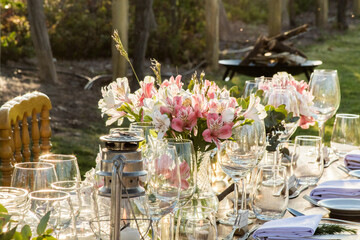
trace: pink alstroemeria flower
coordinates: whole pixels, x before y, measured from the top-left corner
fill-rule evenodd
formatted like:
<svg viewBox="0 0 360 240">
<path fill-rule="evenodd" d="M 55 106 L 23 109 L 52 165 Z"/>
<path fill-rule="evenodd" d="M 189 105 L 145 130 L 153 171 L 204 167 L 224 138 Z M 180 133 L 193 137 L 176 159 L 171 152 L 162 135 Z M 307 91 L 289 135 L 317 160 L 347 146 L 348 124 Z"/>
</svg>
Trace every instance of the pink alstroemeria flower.
<svg viewBox="0 0 360 240">
<path fill-rule="evenodd" d="M 174 84 L 180 89 L 182 88 L 183 84 L 181 81 L 182 76 L 181 75 L 177 75 L 175 79 L 174 78 L 172 75 L 169 80 L 167 80 L 163 81 L 160 87 L 163 88 L 167 87 L 173 84 Z"/>
<path fill-rule="evenodd" d="M 169 97 L 167 97 L 165 101 L 166 106 L 161 106 L 160 108 L 160 112 L 163 114 L 167 113 L 168 114 L 173 115 L 171 116 L 176 116 L 179 110 L 182 106 L 182 103 L 183 101 L 181 96 L 176 96 L 172 99 Z"/>
<path fill-rule="evenodd" d="M 186 107 L 182 106 L 178 111 L 176 116 L 172 119 L 171 126 L 175 131 L 182 132 L 185 130 L 189 130 L 190 131 L 196 126 L 197 122 L 197 117 L 195 112 L 192 107 L 188 106 Z"/>
<path fill-rule="evenodd" d="M 222 116 L 215 113 L 210 113 L 208 114 L 207 123 L 208 129 L 205 130 L 202 134 L 203 137 L 206 142 L 214 142 L 217 146 L 219 150 L 220 148 L 220 140 L 218 139 L 227 139 L 231 137 L 232 133 L 232 129 L 233 123 L 226 123 L 222 120 Z"/>
</svg>

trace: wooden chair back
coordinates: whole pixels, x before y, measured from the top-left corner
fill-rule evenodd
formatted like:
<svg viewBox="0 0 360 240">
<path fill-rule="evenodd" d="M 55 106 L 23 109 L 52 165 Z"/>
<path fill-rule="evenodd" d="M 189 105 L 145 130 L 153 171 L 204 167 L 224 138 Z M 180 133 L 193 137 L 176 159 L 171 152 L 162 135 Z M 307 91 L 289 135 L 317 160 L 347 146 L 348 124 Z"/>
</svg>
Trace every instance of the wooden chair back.
<svg viewBox="0 0 360 240">
<path fill-rule="evenodd" d="M 51 102 L 47 95 L 35 91 L 15 98 L 2 105 L 0 109 L 0 186 L 9 186 L 11 182 L 11 177 L 15 163 L 31 161 L 38 161 L 40 153 L 48 153 L 51 149 L 51 144 L 50 140 L 51 134 L 49 110 L 52 108 Z M 28 118 L 31 118 L 31 123 L 28 124 Z M 30 125 L 31 133 L 30 135 L 29 125 Z M 39 120 L 40 118 L 40 128 L 39 125 Z"/>
</svg>

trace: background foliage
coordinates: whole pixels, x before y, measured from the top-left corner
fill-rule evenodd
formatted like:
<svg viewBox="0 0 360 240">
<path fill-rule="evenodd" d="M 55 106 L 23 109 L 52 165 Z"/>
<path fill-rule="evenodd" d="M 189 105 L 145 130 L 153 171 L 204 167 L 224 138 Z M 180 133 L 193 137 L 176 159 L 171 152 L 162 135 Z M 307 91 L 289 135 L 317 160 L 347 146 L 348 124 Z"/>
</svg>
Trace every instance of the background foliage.
<svg viewBox="0 0 360 240">
<path fill-rule="evenodd" d="M 62 59 L 85 59 L 111 56 L 111 0 L 45 0 L 44 5 L 50 40 L 54 57 Z M 205 39 L 205 0 L 154 0 L 153 7 L 157 28 L 150 33 L 147 55 L 166 63 L 170 62 L 177 65 L 204 59 Z M 27 17 L 26 0 L 0 0 L 1 7 L 1 62 L 34 56 Z M 239 20 L 246 23 L 257 24 L 265 23 L 267 19 L 267 1 L 257 0 L 223 0 L 229 20 Z M 134 31 L 134 6 L 132 1 L 130 0 L 129 19 L 129 51 L 130 57 L 135 44 L 132 38 Z M 298 12 L 308 10 L 311 5 L 312 0 L 296 0 L 296 8 Z"/>
</svg>

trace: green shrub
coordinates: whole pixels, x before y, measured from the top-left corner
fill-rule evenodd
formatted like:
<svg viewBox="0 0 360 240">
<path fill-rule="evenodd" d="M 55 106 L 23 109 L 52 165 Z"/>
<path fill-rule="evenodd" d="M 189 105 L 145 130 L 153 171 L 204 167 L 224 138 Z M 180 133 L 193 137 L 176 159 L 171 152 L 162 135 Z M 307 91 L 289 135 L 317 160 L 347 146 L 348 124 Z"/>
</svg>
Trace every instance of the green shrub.
<svg viewBox="0 0 360 240">
<path fill-rule="evenodd" d="M 28 22 L 26 18 L 26 7 L 23 1 L 5 0 L 0 0 L 1 5 L 0 9 L 1 13 L 0 22 L 1 20 L 1 62 L 5 62 L 8 60 L 16 60 L 20 58 L 30 56 L 33 54 L 31 38 L 30 37 L 30 31 Z"/>
<path fill-rule="evenodd" d="M 266 23 L 268 14 L 268 1 L 260 0 L 223 0 L 223 2 L 227 15 L 230 20 L 240 20 L 246 23 L 259 24 Z"/>
</svg>

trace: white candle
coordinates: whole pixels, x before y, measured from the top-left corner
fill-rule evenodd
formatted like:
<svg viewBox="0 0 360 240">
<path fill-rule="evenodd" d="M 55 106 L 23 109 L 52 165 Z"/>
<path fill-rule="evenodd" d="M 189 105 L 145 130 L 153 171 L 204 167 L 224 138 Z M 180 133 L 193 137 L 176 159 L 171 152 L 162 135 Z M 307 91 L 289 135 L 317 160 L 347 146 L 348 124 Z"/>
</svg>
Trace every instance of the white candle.
<svg viewBox="0 0 360 240">
<path fill-rule="evenodd" d="M 139 240 L 140 238 L 140 234 L 138 230 L 134 228 L 127 227 L 120 232 L 120 236 L 121 240 Z"/>
</svg>

